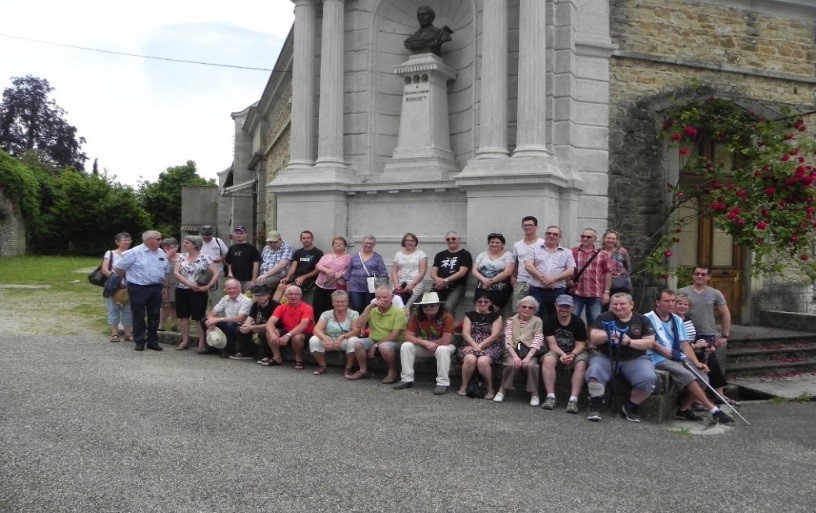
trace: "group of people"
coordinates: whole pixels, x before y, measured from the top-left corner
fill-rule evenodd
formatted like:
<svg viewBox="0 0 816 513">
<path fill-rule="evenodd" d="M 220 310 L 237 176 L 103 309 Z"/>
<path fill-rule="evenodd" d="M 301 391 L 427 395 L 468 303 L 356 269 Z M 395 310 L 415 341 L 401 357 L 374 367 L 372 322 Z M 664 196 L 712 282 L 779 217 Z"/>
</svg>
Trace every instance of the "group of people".
<svg viewBox="0 0 816 513">
<path fill-rule="evenodd" d="M 176 350 L 190 348 L 192 318 L 200 328 L 197 353 L 210 353 L 209 339 L 224 358 L 256 360 L 262 366 L 284 365 L 282 347 L 290 346 L 297 369 L 304 369 L 304 355 L 307 348 L 318 365 L 313 374 L 327 373 L 326 351 L 344 352 L 346 380 L 368 379 L 370 361 L 379 354 L 387 369 L 383 382 L 398 390 L 414 387 L 415 358 L 435 358 L 437 372 L 434 395 L 449 391 L 451 363 L 461 364 L 460 395 L 468 395 L 468 384 L 477 377 L 485 383 L 484 397 L 499 403 L 512 391 L 518 370 L 524 370 L 531 405 L 550 410 L 556 407 L 555 382 L 559 366 L 572 372 L 566 412 L 578 414 L 578 397 L 585 383 L 590 395 L 588 420 L 598 421 L 607 385 L 619 373 L 633 388 L 621 411 L 628 420 L 639 421 L 638 407 L 652 392 L 656 383 L 655 368 L 667 370 L 684 392 L 677 414 L 680 418 L 699 420 L 694 408 L 708 410 L 716 421 L 727 423 L 733 420 L 709 400 L 700 379 L 710 375 L 711 384 L 722 392 L 725 382 L 714 351 L 726 342 L 731 320 L 722 294 L 708 286 L 708 267 L 695 267 L 693 284 L 679 292 L 662 291 L 653 311 L 646 315 L 635 312 L 631 295 L 630 260 L 615 231 L 605 232 L 599 249 L 594 229 L 582 230 L 580 244 L 572 249 L 561 246 L 561 228 L 550 225 L 539 238 L 536 217 L 522 218 L 523 237 L 508 252 L 503 234 L 489 233 L 487 249 L 473 258 L 454 231 L 445 234 L 446 249 L 436 254 L 430 266 L 416 234 L 406 233 L 390 268 L 375 250 L 376 237 L 366 235 L 357 254 L 347 254 L 348 241 L 338 236 L 332 240 L 332 252 L 325 254 L 314 246 L 314 235 L 309 230 L 300 233 L 300 249 L 283 242 L 280 232 L 269 232 L 266 246 L 259 252 L 241 225 L 234 228 L 232 245 L 227 247 L 210 226 L 201 227 L 200 235 L 186 235 L 181 245 L 151 230 L 143 234 L 143 243 L 132 250 L 129 234 L 116 235 L 116 249 L 106 253 L 103 268 L 120 276 L 130 304 L 108 300 L 111 342 L 118 342 L 118 323 L 125 325 L 125 337 L 134 341 L 136 350 L 159 349 L 157 331 L 175 317 L 183 337 Z M 471 274 L 475 278 L 474 306 L 458 323 L 454 316 Z M 499 388 L 494 390 L 493 367 L 502 366 Z M 505 320 L 501 313 L 511 300 L 514 314 Z M 722 330 L 718 332 L 712 309 L 722 314 Z M 539 398 L 542 383 L 547 396 Z"/>
</svg>

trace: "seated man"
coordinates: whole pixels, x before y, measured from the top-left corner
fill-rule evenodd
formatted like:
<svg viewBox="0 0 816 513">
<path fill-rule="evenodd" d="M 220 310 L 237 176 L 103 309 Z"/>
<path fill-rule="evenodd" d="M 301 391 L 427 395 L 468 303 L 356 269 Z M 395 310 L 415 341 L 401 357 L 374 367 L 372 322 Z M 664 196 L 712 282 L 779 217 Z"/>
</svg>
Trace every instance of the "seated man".
<svg viewBox="0 0 816 513">
<path fill-rule="evenodd" d="M 699 361 L 689 343 L 689 339 L 682 319 L 673 313 L 675 298 L 674 290 L 662 290 L 656 302 L 654 310 L 646 314 L 654 329 L 656 342 L 649 353 L 657 369 L 668 371 L 679 388 L 683 390 L 679 407 L 676 416 L 681 419 L 698 421 L 702 419 L 690 409 L 695 400 L 699 402 L 711 413 L 713 422 L 728 423 L 735 421 L 732 417 L 719 409 L 709 400 L 704 391 L 705 382 L 701 382 L 683 363 L 691 362 L 699 371 L 700 376 L 708 372 L 708 367 Z"/>
<path fill-rule="evenodd" d="M 449 376 L 451 356 L 457 348 L 451 343 L 454 329 L 454 318 L 441 304 L 440 298 L 436 292 L 425 292 L 420 301 L 413 304 L 420 309 L 411 316 L 406 329 L 405 340 L 400 349 L 400 357 L 402 369 L 400 382 L 392 388 L 397 389 L 404 389 L 413 387 L 414 377 L 414 364 L 416 356 L 425 357 L 436 357 L 437 371 L 436 385 L 433 391 L 434 395 L 441 395 L 446 393 L 450 384 Z"/>
<path fill-rule="evenodd" d="M 254 300 L 250 309 L 248 317 L 238 329 L 237 339 L 238 353 L 229 357 L 233 359 L 251 359 L 257 357 L 265 357 L 268 353 L 268 343 L 266 337 L 266 323 L 273 314 L 279 303 L 271 300 L 271 289 L 267 284 L 253 286 L 252 291 Z M 253 343 L 253 338 L 257 333 L 259 344 Z"/>
<path fill-rule="evenodd" d="M 280 347 L 290 344 L 295 354 L 295 369 L 300 370 L 304 369 L 303 353 L 306 337 L 312 335 L 315 322 L 312 306 L 302 301 L 302 293 L 299 287 L 295 285 L 291 285 L 286 288 L 285 295 L 287 302 L 277 307 L 266 324 L 266 334 L 268 344 L 273 354 L 272 358 L 261 363 L 265 366 L 273 366 L 282 365 L 283 361 Z M 280 329 L 278 325 L 280 321 Z"/>
<path fill-rule="evenodd" d="M 407 322 L 404 308 L 393 303 L 394 297 L 391 287 L 383 285 L 376 289 L 375 298 L 363 311 L 357 321 L 358 328 L 362 329 L 368 324 L 370 331 L 368 337 L 358 339 L 354 344 L 354 352 L 359 368 L 358 372 L 346 375 L 346 379 L 355 380 L 369 377 L 367 367 L 367 359 L 375 357 L 378 349 L 388 368 L 387 374 L 381 383 L 389 384 L 398 381 L 398 374 L 396 370 L 396 352 L 402 338 Z"/>
<path fill-rule="evenodd" d="M 590 332 L 590 342 L 595 349 L 591 355 L 586 376 L 590 398 L 588 420 L 597 422 L 601 420 L 600 411 L 603 401 L 606 385 L 619 372 L 632 387 L 630 397 L 622 407 L 625 418 L 632 422 L 640 422 L 638 407 L 653 391 L 656 383 L 656 378 L 654 366 L 647 353 L 654 343 L 654 334 L 650 321 L 642 314 L 634 311 L 633 297 L 626 293 L 615 293 L 610 300 L 610 310 L 603 313 L 595 319 Z"/>
<path fill-rule="evenodd" d="M 217 327 L 223 331 L 227 339 L 227 345 L 221 351 L 221 357 L 226 358 L 235 352 L 236 342 L 236 336 L 239 327 L 246 319 L 250 311 L 252 304 L 251 300 L 242 294 L 242 287 L 240 281 L 230 277 L 224 284 L 224 295 L 201 322 L 203 334 L 207 329 Z"/>
<path fill-rule="evenodd" d="M 547 397 L 542 405 L 543 409 L 551 410 L 555 408 L 556 399 L 555 390 L 556 366 L 560 365 L 573 370 L 570 395 L 566 409 L 567 413 L 578 414 L 578 395 L 583 387 L 584 377 L 589 356 L 586 350 L 586 342 L 587 338 L 586 327 L 582 319 L 572 313 L 574 301 L 571 295 L 563 294 L 556 298 L 556 314 L 543 322 L 543 334 L 549 350 L 542 359 L 542 370 Z"/>
</svg>

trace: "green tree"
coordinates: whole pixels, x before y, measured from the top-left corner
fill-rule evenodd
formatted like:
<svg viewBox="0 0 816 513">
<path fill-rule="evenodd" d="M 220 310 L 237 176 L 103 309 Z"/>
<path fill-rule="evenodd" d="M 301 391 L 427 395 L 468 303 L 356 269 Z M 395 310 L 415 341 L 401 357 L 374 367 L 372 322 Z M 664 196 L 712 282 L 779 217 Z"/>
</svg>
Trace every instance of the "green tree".
<svg viewBox="0 0 816 513">
<path fill-rule="evenodd" d="M 49 94 L 54 90 L 46 79 L 28 75 L 23 77 L 12 77 L 12 87 L 4 89 L 0 111 L 0 148 L 14 156 L 19 157 L 29 150 L 37 150 L 43 153 L 44 160 L 61 168 L 70 166 L 80 171 L 84 171 L 84 162 L 88 157 L 80 150 L 86 139 L 77 136 L 77 129 L 66 121 L 64 110 L 58 106 L 54 100 L 49 98 Z"/>
<path fill-rule="evenodd" d="M 142 232 L 150 227 L 150 217 L 138 202 L 138 196 L 132 188 L 112 181 L 108 177 L 81 173 L 66 167 L 61 173 L 52 179 L 54 202 L 43 210 L 47 230 L 37 249 L 42 253 L 92 255 L 100 254 L 111 246 L 116 232 L 128 231 L 138 238 Z"/>
<path fill-rule="evenodd" d="M 142 206 L 151 215 L 153 222 L 153 227 L 164 235 L 169 236 L 179 237 L 181 220 L 181 195 L 182 187 L 186 185 L 215 185 L 214 180 L 208 180 L 198 175 L 195 162 L 190 160 L 183 166 L 168 167 L 165 172 L 161 173 L 156 182 L 141 182 L 139 186 L 139 194 Z"/>
<path fill-rule="evenodd" d="M 34 172 L 24 163 L 10 156 L 5 151 L 0 151 L 0 189 L 4 190 L 7 197 L 15 202 L 20 211 L 27 226 L 38 221 L 40 214 L 40 203 L 39 184 Z M 4 215 L 4 210 L 0 209 L 0 217 Z M 27 235 L 30 240 L 32 235 L 28 230 Z"/>
</svg>

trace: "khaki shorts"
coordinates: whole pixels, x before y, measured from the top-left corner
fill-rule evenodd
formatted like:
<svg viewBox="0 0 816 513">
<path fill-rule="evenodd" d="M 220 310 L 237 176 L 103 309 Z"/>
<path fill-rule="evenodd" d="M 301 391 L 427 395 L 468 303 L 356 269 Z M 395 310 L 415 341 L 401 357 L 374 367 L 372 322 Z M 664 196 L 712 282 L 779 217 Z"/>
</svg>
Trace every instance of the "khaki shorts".
<svg viewBox="0 0 816 513">
<path fill-rule="evenodd" d="M 589 355 L 587 351 L 583 351 L 576 355 L 572 364 L 567 368 L 574 368 L 575 364 L 581 361 L 588 362 L 589 358 Z M 555 351 L 549 351 L 544 355 L 544 359 L 548 357 L 553 358 L 557 361 L 557 365 L 564 366 L 560 361 L 560 357 Z"/>
</svg>

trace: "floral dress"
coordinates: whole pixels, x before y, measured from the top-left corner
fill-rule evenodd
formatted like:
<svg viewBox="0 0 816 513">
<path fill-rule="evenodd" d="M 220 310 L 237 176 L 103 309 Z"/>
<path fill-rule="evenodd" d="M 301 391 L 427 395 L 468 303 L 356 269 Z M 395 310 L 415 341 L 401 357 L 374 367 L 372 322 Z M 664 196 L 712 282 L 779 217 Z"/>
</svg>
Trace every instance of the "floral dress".
<svg viewBox="0 0 816 513">
<path fill-rule="evenodd" d="M 209 266 L 212 262 L 212 260 L 209 256 L 199 253 L 198 257 L 190 262 L 188 253 L 185 253 L 178 256 L 177 263 L 179 266 L 180 274 L 185 277 L 188 281 L 195 283 L 198 276 L 204 271 L 208 270 Z M 189 289 L 189 287 L 180 281 L 177 284 L 177 288 L 182 289 Z"/>
<path fill-rule="evenodd" d="M 492 312 L 481 314 L 475 311 L 467 312 L 466 316 L 470 321 L 471 330 L 470 334 L 474 341 L 480 343 L 489 337 L 492 332 L 492 326 L 496 319 L 501 317 L 500 313 L 496 312 Z M 499 339 L 496 339 L 493 344 L 483 349 L 483 352 L 471 353 L 480 356 L 488 356 L 493 364 L 498 363 L 502 360 L 503 352 L 502 344 L 499 343 Z M 463 344 L 457 351 L 457 358 L 459 362 L 463 361 L 465 354 L 464 350 L 469 348 L 468 344 Z"/>
</svg>

